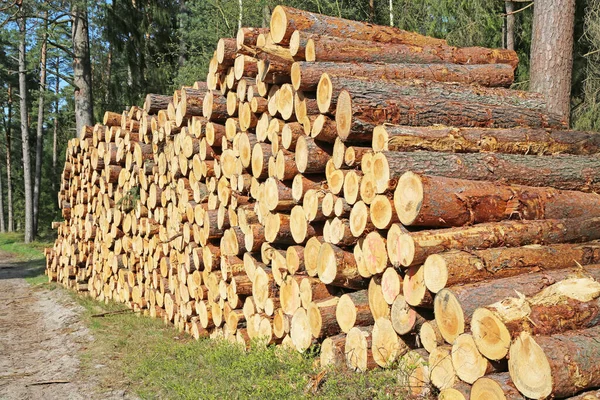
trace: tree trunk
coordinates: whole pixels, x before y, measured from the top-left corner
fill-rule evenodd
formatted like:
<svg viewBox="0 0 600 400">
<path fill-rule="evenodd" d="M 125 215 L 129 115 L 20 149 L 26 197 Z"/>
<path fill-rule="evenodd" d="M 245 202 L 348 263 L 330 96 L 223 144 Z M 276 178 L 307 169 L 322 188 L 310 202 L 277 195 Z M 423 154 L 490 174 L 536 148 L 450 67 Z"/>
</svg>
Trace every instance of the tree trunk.
<svg viewBox="0 0 600 400">
<path fill-rule="evenodd" d="M 19 85 L 20 107 L 20 120 L 21 130 L 22 152 L 24 188 L 25 206 L 25 230 L 24 239 L 25 243 L 31 243 L 34 239 L 34 225 L 33 202 L 33 189 L 31 179 L 31 172 L 30 153 L 28 123 L 27 100 L 26 38 L 26 21 L 24 15 L 19 15 L 18 22 L 20 35 L 19 50 Z M 22 9 L 18 12 L 23 13 Z"/>
<path fill-rule="evenodd" d="M 59 73 L 60 59 L 58 56 L 56 59 L 56 68 L 55 85 L 54 94 L 56 98 L 55 100 L 54 109 L 53 136 L 53 141 L 52 162 L 53 170 L 55 174 L 52 185 L 53 185 L 53 192 L 57 192 L 56 183 L 58 180 L 58 174 L 56 170 L 58 162 L 58 128 L 59 106 L 59 96 L 58 96 L 60 89 L 60 80 Z"/>
<path fill-rule="evenodd" d="M 568 121 L 570 112 L 570 103 L 574 22 L 575 14 L 575 0 L 540 0 L 535 3 L 534 10 L 531 47 L 530 90 L 541 93 L 545 96 L 548 102 L 548 108 L 550 112 L 560 115 Z"/>
<path fill-rule="evenodd" d="M 33 236 L 37 236 L 38 231 L 39 209 L 39 202 L 41 189 L 42 171 L 43 148 L 44 118 L 44 99 L 46 87 L 47 63 L 47 34 L 48 36 L 47 25 L 48 11 L 44 11 L 44 21 L 41 46 L 40 69 L 40 81 L 39 88 L 38 111 L 36 145 L 35 174 L 33 193 Z"/>
<path fill-rule="evenodd" d="M 514 1 L 505 1 L 506 15 L 506 49 L 515 51 L 515 15 L 513 14 L 514 10 Z"/>
<path fill-rule="evenodd" d="M 583 390 L 600 386 L 600 365 L 597 361 L 600 356 L 600 342 L 598 338 L 600 331 L 600 325 L 593 328 L 568 332 L 551 336 L 540 336 L 532 337 L 530 333 L 524 332 L 512 343 L 509 353 L 509 373 L 515 385 L 523 395 L 529 398 L 539 399 L 548 397 L 561 398 L 571 396 Z"/>
<path fill-rule="evenodd" d="M 3 233 L 7 230 L 5 230 L 4 205 L 3 199 L 4 197 L 4 190 L 2 184 L 2 172 L 0 167 L 0 232 Z"/>
<path fill-rule="evenodd" d="M 8 111 L 7 109 L 8 117 L 6 127 L 6 163 L 7 185 L 7 232 L 14 232 L 14 223 L 12 189 L 12 147 L 11 143 L 12 135 L 12 87 L 9 83 L 8 92 Z"/>
<path fill-rule="evenodd" d="M 73 71 L 75 90 L 75 109 L 76 131 L 78 134 L 85 125 L 92 126 L 93 122 L 92 72 L 91 69 L 89 40 L 87 6 L 84 1 L 81 5 L 77 0 L 73 0 L 71 11 L 72 29 L 72 39 L 74 56 L 73 67 Z"/>
</svg>

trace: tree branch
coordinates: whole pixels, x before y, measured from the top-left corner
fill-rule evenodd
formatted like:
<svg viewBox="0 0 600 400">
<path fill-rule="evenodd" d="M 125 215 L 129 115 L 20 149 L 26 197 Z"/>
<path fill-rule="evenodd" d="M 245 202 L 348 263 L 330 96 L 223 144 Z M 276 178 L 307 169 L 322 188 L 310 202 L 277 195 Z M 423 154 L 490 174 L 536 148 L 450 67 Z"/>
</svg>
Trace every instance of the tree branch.
<svg viewBox="0 0 600 400">
<path fill-rule="evenodd" d="M 49 39 L 48 42 L 48 43 L 54 47 L 59 49 L 63 51 L 68 55 L 72 57 L 74 57 L 75 56 L 72 50 L 64 46 Z"/>
<path fill-rule="evenodd" d="M 534 4 L 533 0 L 531 3 L 526 6 L 512 12 L 503 14 L 501 15 L 504 16 L 513 15 L 525 10 L 529 8 L 534 5 Z"/>
</svg>

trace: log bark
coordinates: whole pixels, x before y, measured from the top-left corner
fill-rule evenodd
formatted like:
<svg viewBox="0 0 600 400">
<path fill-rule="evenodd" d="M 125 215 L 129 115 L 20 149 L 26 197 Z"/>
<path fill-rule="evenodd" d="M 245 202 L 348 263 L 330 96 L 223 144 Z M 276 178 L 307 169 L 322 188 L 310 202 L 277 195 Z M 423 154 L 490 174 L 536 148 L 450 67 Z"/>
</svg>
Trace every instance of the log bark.
<svg viewBox="0 0 600 400">
<path fill-rule="evenodd" d="M 452 344 L 458 336 L 469 328 L 473 313 L 477 308 L 503 299 L 512 296 L 516 291 L 521 293 L 525 296 L 531 296 L 557 281 L 570 277 L 590 277 L 595 279 L 600 273 L 600 267 L 596 264 L 574 269 L 565 269 L 521 275 L 493 280 L 493 286 L 487 282 L 483 282 L 442 289 L 435 297 L 434 304 L 435 321 L 445 341 Z"/>
<path fill-rule="evenodd" d="M 579 265 L 588 265 L 600 262 L 600 242 L 591 242 L 582 244 L 557 244 L 544 246 L 540 245 L 533 245 L 511 248 L 503 247 L 481 250 L 473 250 L 465 251 L 457 250 L 432 255 L 427 258 L 424 265 L 425 284 L 430 291 L 436 293 L 445 287 L 476 282 L 488 279 L 502 278 L 542 270 L 548 270 L 575 267 Z"/>
<path fill-rule="evenodd" d="M 428 256 L 450 250 L 465 250 L 490 248 L 507 246 L 515 247 L 533 244 L 554 244 L 595 240 L 600 238 L 600 218 L 579 218 L 575 219 L 518 221 L 508 221 L 480 224 L 470 227 L 463 227 L 399 234 L 395 242 L 388 245 L 388 253 L 393 264 L 408 266 L 423 263 Z M 390 247 L 396 247 L 401 250 L 396 253 L 389 251 Z"/>
<path fill-rule="evenodd" d="M 405 225 L 441 227 L 459 226 L 517 218 L 522 220 L 576 218 L 581 217 L 594 217 L 600 215 L 600 196 L 594 193 L 584 193 L 576 191 L 562 191 L 551 188 L 500 184 L 496 182 L 478 181 L 419 175 L 407 171 L 398 181 L 394 195 L 394 205 L 401 223 Z M 374 222 L 373 207 L 371 211 Z"/>
<path fill-rule="evenodd" d="M 421 44 L 442 45 L 447 41 L 424 36 L 392 27 L 374 25 L 363 22 L 348 20 L 309 12 L 285 6 L 277 6 L 272 12 L 270 24 L 271 36 L 275 43 L 287 44 L 294 31 L 299 30 L 312 33 L 366 40 L 375 40 L 383 42 L 402 43 L 417 45 Z"/>
<path fill-rule="evenodd" d="M 574 278 L 560 281 L 548 287 L 531 297 L 510 297 L 478 309 L 473 313 L 472 328 L 476 343 L 486 357 L 493 359 L 499 359 L 505 357 L 511 341 L 523 331 L 536 335 L 550 335 L 570 330 L 590 328 L 597 325 L 600 321 L 599 315 L 600 311 L 600 283 L 588 278 Z"/>
<path fill-rule="evenodd" d="M 518 57 L 514 51 L 502 49 L 491 49 L 479 47 L 457 47 L 445 45 L 419 45 L 396 43 L 384 43 L 367 40 L 359 40 L 343 37 L 326 36 L 300 32 L 301 40 L 306 42 L 305 53 L 305 60 L 311 62 L 345 62 L 397 64 L 401 63 L 414 64 L 460 64 L 464 65 L 481 64 L 508 64 L 513 70 L 518 64 Z"/>
<path fill-rule="evenodd" d="M 310 91 L 315 91 L 322 73 L 326 73 L 332 76 L 362 77 L 373 79 L 381 79 L 393 81 L 399 81 L 413 79 L 421 79 L 442 82 L 457 82 L 492 87 L 508 87 L 512 84 L 514 77 L 514 69 L 508 64 L 489 64 L 461 65 L 445 63 L 435 64 L 377 63 L 358 63 L 345 61 L 339 62 L 297 62 L 292 66 L 291 73 L 292 84 L 295 90 Z"/>
<path fill-rule="evenodd" d="M 588 155 L 600 152 L 600 135 L 594 132 L 541 129 L 515 128 L 500 129 L 496 128 L 465 128 L 440 126 L 430 127 L 415 127 L 399 125 L 380 125 L 374 128 L 372 146 L 374 151 L 409 151 L 422 150 L 463 153 L 480 152 L 489 152 L 510 154 L 537 155 L 572 154 Z"/>
</svg>

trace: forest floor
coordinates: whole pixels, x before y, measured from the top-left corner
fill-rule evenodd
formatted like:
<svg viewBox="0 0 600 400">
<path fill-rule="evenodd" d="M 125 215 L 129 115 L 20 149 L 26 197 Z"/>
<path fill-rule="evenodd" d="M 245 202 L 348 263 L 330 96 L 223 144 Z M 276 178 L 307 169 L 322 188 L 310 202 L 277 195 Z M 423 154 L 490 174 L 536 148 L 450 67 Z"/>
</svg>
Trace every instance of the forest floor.
<svg viewBox="0 0 600 400">
<path fill-rule="evenodd" d="M 0 399 L 85 399 L 96 398 L 121 399 L 127 397 L 126 390 L 99 388 L 98 377 L 102 375 L 101 369 L 106 367 L 100 364 L 95 366 L 98 373 L 88 374 L 81 366 L 81 354 L 95 340 L 80 317 L 84 309 L 63 290 L 48 285 L 30 284 L 26 279 L 33 279 L 43 273 L 44 264 L 37 261 L 27 260 L 23 261 L 21 257 L 10 253 L 0 252 Z"/>
</svg>

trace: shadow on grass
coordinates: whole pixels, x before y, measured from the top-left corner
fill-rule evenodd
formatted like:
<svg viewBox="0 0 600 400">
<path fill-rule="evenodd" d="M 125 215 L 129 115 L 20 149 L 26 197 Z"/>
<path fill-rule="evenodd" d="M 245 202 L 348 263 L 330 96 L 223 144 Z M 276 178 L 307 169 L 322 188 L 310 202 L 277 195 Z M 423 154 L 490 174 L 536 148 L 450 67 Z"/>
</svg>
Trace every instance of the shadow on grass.
<svg viewBox="0 0 600 400">
<path fill-rule="evenodd" d="M 23 261 L 16 259 L 10 259 L 8 260 L 0 260 L 0 279 L 16 279 L 23 278 L 33 284 L 42 283 L 38 281 L 48 281 L 44 273 L 45 269 L 45 262 L 43 259 Z"/>
</svg>

